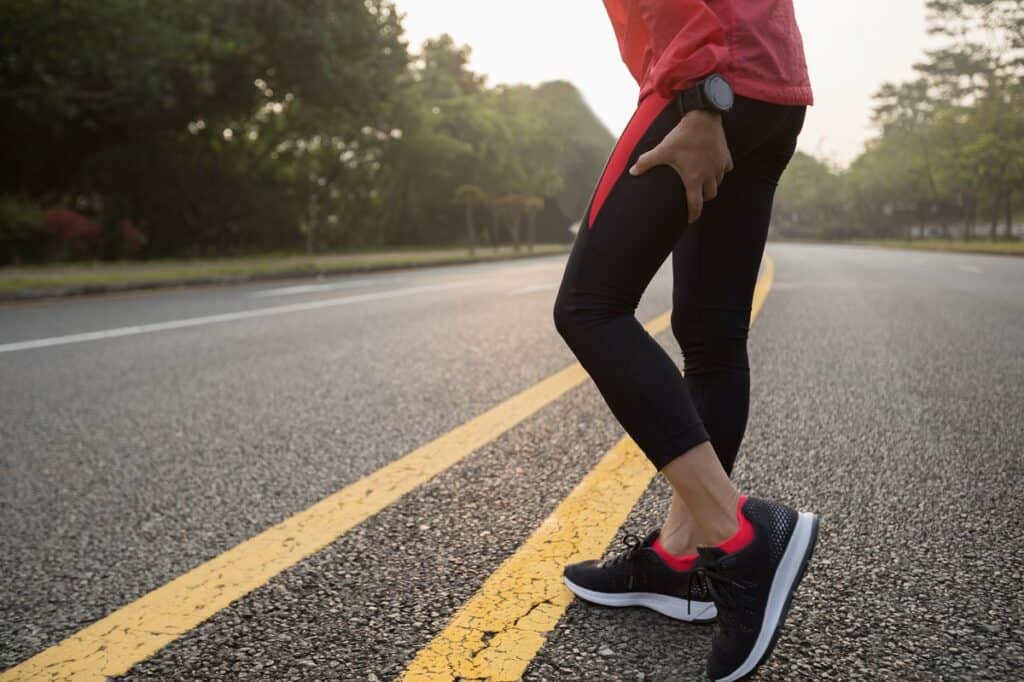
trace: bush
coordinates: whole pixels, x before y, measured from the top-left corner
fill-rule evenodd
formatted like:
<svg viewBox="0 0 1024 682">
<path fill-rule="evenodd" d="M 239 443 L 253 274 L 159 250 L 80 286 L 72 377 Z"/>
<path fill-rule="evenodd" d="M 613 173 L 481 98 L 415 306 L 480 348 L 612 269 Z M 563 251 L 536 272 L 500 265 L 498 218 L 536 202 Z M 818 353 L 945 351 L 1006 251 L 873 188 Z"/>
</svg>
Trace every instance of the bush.
<svg viewBox="0 0 1024 682">
<path fill-rule="evenodd" d="M 124 218 L 119 223 L 119 246 L 118 253 L 121 258 L 129 258 L 137 256 L 144 245 L 146 240 L 144 234 L 130 218 Z"/>
<path fill-rule="evenodd" d="M 2 196 L 0 200 L 0 265 L 11 264 L 19 264 L 23 262 L 38 260 L 40 256 L 38 243 L 33 238 L 34 231 L 43 223 L 44 210 L 33 203 L 16 196 Z"/>
<path fill-rule="evenodd" d="M 43 244 L 47 260 L 93 260 L 99 257 L 102 251 L 103 236 L 101 226 L 84 215 L 70 209 L 60 208 L 51 210 L 46 213 L 42 223 L 35 232 L 37 237 Z"/>
<path fill-rule="evenodd" d="M 0 196 L 0 265 L 83 260 L 95 260 L 101 258 L 133 258 L 138 256 L 147 242 L 146 236 L 130 218 L 121 219 L 106 233 L 98 223 L 83 214 L 67 208 L 55 208 L 48 211 L 28 200 L 15 196 Z"/>
</svg>

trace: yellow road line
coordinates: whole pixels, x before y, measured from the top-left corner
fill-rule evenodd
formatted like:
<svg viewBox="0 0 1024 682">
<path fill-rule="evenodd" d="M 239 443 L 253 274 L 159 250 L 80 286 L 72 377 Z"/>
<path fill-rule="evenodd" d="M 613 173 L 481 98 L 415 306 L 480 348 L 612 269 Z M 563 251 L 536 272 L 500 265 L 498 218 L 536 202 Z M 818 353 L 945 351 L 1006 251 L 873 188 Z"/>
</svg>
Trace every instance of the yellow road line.
<svg viewBox="0 0 1024 682">
<path fill-rule="evenodd" d="M 122 674 L 230 604 L 339 538 L 345 532 L 398 500 L 402 496 L 452 466 L 586 380 L 586 371 L 576 362 L 451 431 L 149 593 L 20 664 L 0 674 L 0 682 L 29 679 L 69 679 L 99 680 Z M 670 326 L 670 313 L 664 313 L 644 325 L 653 336 Z"/>
<path fill-rule="evenodd" d="M 457 612 L 448 626 L 430 644 L 421 650 L 399 678 L 407 682 L 430 682 L 461 679 L 503 681 L 519 680 L 574 597 L 563 584 L 562 571 L 565 564 L 599 556 L 606 548 L 657 472 L 629 436 L 619 441 L 529 538 L 487 579 L 476 594 Z M 766 255 L 763 274 L 755 290 L 751 323 L 761 308 L 773 281 L 774 263 Z"/>
</svg>

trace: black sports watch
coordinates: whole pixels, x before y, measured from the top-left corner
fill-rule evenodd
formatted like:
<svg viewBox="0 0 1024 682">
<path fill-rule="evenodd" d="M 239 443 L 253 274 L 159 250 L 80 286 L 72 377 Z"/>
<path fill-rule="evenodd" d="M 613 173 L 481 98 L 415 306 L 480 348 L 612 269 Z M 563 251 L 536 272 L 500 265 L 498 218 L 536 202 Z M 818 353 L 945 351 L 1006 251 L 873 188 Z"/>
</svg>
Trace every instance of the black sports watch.
<svg viewBox="0 0 1024 682">
<path fill-rule="evenodd" d="M 723 114 L 727 112 L 732 108 L 734 100 L 734 94 L 731 87 L 724 77 L 716 73 L 712 73 L 689 88 L 676 93 L 674 100 L 681 117 L 688 112 L 695 110 L 706 110 Z"/>
</svg>

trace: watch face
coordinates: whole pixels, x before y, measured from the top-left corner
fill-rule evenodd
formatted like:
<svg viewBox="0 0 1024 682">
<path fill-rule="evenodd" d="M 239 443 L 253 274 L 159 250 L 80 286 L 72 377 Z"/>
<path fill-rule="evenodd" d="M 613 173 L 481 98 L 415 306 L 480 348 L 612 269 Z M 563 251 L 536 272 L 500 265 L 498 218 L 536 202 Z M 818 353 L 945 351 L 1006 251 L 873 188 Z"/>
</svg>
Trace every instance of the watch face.
<svg viewBox="0 0 1024 682">
<path fill-rule="evenodd" d="M 734 99 L 733 91 L 725 79 L 717 75 L 711 75 L 705 82 L 704 92 L 706 96 L 715 107 L 724 111 L 731 109 Z"/>
</svg>

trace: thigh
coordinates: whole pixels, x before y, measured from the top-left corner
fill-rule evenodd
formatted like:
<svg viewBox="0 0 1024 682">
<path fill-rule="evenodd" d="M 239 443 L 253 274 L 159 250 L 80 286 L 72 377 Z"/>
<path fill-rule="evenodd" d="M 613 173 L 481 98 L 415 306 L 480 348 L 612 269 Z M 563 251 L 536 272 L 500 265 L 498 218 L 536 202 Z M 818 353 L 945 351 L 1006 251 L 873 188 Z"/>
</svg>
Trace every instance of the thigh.
<svg viewBox="0 0 1024 682">
<path fill-rule="evenodd" d="M 705 204 L 701 219 L 683 232 L 673 249 L 673 309 L 678 322 L 695 322 L 708 317 L 709 312 L 749 314 L 756 280 L 766 240 L 775 186 L 757 177 L 744 177 L 742 171 L 734 171 L 722 185 L 716 199 Z"/>
<path fill-rule="evenodd" d="M 795 149 L 796 139 L 803 121 L 803 107 L 784 107 L 756 103 L 726 124 L 726 130 L 734 156 L 735 169 L 726 176 L 715 199 L 705 204 L 701 218 L 683 232 L 673 249 L 674 309 L 677 319 L 682 322 L 689 320 L 699 329 L 699 320 L 724 316 L 745 329 L 748 324 L 754 289 L 768 233 L 775 190 L 781 175 Z"/>
<path fill-rule="evenodd" d="M 675 170 L 668 166 L 657 166 L 638 176 L 629 175 L 628 169 L 641 154 L 653 148 L 680 120 L 672 102 L 654 93 L 646 97 L 634 114 L 608 159 L 582 221 L 564 274 L 560 296 L 572 295 L 578 303 L 590 299 L 622 311 L 633 311 L 648 284 L 670 253 L 686 225 L 686 201 L 682 182 Z"/>
</svg>

